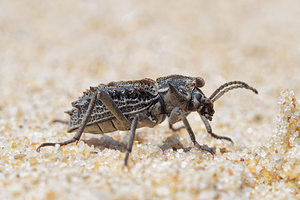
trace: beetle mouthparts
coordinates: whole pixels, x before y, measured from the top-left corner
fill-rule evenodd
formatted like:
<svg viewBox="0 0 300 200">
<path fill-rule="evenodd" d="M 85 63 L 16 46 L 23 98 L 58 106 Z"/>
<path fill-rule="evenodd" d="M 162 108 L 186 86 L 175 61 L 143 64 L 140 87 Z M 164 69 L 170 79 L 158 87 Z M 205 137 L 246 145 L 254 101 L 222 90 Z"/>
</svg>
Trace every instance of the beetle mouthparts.
<svg viewBox="0 0 300 200">
<path fill-rule="evenodd" d="M 207 114 L 205 114 L 205 118 L 206 118 L 210 121 L 212 121 L 212 116 L 211 116 Z"/>
</svg>

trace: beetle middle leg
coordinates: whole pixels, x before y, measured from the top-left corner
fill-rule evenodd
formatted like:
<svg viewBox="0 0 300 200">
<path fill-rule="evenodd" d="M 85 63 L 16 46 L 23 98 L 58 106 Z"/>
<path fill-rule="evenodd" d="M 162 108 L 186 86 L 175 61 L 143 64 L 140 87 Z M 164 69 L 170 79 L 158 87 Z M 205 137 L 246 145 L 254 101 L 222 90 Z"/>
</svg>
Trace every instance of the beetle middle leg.
<svg viewBox="0 0 300 200">
<path fill-rule="evenodd" d="M 208 121 L 204 116 L 200 115 L 201 118 L 206 128 L 208 133 L 213 137 L 217 139 L 221 139 L 229 141 L 233 144 L 231 145 L 234 145 L 233 140 L 232 142 L 231 138 L 224 136 L 220 136 L 212 132 L 212 129 Z"/>
<path fill-rule="evenodd" d="M 175 132 L 180 130 L 186 127 L 183 126 L 179 126 L 181 127 L 175 128 L 172 126 L 174 125 L 169 123 L 169 128 L 173 131 Z"/>
<path fill-rule="evenodd" d="M 200 149 L 208 152 L 214 156 L 215 154 L 215 149 L 213 148 L 211 148 L 206 145 L 200 145 L 196 140 L 195 135 L 184 113 L 181 108 L 177 107 L 172 110 L 170 115 L 169 118 L 169 123 L 172 124 L 178 120 L 179 118 L 183 121 L 184 125 L 187 130 L 192 141 L 195 146 Z"/>
<path fill-rule="evenodd" d="M 135 134 L 138 122 L 142 124 L 144 124 L 148 126 L 148 127 L 152 127 L 156 125 L 156 122 L 152 121 L 149 117 L 144 114 L 136 114 L 131 123 L 131 126 L 129 134 L 130 136 L 129 141 L 127 146 L 127 150 L 124 162 L 124 165 L 127 166 L 128 162 L 129 154 L 131 153 L 133 145 Z"/>
</svg>

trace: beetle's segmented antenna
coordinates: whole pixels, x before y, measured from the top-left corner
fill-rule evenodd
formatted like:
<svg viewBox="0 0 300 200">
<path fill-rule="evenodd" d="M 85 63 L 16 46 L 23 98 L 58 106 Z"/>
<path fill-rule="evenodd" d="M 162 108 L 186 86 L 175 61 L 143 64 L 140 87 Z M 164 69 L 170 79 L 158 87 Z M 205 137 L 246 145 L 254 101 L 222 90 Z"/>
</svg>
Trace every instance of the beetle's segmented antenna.
<svg viewBox="0 0 300 200">
<path fill-rule="evenodd" d="M 234 89 L 241 88 L 249 89 L 250 90 L 257 94 L 259 92 L 256 89 L 250 86 L 244 82 L 240 81 L 231 81 L 233 82 L 229 82 L 222 85 L 217 89 L 215 91 L 209 98 L 212 102 L 214 102 L 227 92 Z M 229 86 L 231 87 L 228 87 Z M 229 88 L 226 88 L 227 87 Z"/>
<path fill-rule="evenodd" d="M 222 85 L 213 92 L 213 94 L 208 98 L 210 99 L 214 98 L 222 89 L 228 86 L 237 84 L 241 84 L 240 81 L 230 81 L 232 82 L 228 82 Z"/>
</svg>

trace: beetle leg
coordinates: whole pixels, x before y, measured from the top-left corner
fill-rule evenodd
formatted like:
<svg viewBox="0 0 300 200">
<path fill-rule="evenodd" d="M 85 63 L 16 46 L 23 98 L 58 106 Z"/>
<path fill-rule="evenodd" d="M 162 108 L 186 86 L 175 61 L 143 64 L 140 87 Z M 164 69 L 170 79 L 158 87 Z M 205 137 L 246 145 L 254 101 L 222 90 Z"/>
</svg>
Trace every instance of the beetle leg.
<svg viewBox="0 0 300 200">
<path fill-rule="evenodd" d="M 128 162 L 129 154 L 131 153 L 133 145 L 135 134 L 137 127 L 138 122 L 142 123 L 140 124 L 145 124 L 150 127 L 152 127 L 156 125 L 156 122 L 152 121 L 149 117 L 144 114 L 136 114 L 131 123 L 131 126 L 129 134 L 130 136 L 129 141 L 127 146 L 127 150 L 124 162 L 124 165 L 127 166 Z"/>
<path fill-rule="evenodd" d="M 114 116 L 119 121 L 126 127 L 128 127 L 130 126 L 130 122 L 127 118 L 121 111 L 115 103 L 108 93 L 103 90 L 98 90 L 100 91 L 97 97 L 107 108 Z M 150 127 L 154 127 L 157 123 L 152 120 L 147 116 L 144 114 L 137 114 L 139 123 L 141 123 L 145 126 Z M 131 121 L 131 125 L 132 127 L 132 123 Z"/>
<path fill-rule="evenodd" d="M 97 97 L 107 108 L 116 118 L 119 121 L 125 125 L 123 126 L 129 126 L 130 124 L 129 120 L 128 120 L 117 106 L 114 102 L 113 100 L 108 93 L 103 90 L 99 90 Z"/>
<path fill-rule="evenodd" d="M 55 119 L 50 123 L 55 123 L 68 124 L 68 121 L 63 120 L 59 119 Z"/>
<path fill-rule="evenodd" d="M 150 127 L 150 128 L 154 127 L 157 123 L 157 122 L 150 119 L 147 115 L 143 114 L 137 114 L 138 116 L 138 123 L 141 124 L 142 127 Z"/>
<path fill-rule="evenodd" d="M 211 148 L 206 145 L 200 145 L 196 140 L 195 135 L 184 113 L 181 108 L 177 107 L 172 110 L 169 118 L 169 122 L 173 122 L 174 120 L 179 118 L 183 121 L 184 125 L 187 130 L 192 141 L 195 146 L 200 149 L 208 152 L 214 156 L 215 154 L 215 149 L 213 148 Z"/>
<path fill-rule="evenodd" d="M 40 152 L 40 148 L 47 146 L 56 146 L 54 145 L 59 144 L 61 146 L 69 144 L 74 142 L 79 141 L 80 138 L 89 119 L 91 115 L 93 109 L 95 105 L 97 96 L 97 93 L 95 93 L 91 99 L 91 100 L 88 107 L 86 114 L 83 119 L 81 124 L 73 138 L 69 140 L 63 142 L 57 143 L 44 143 L 39 146 L 36 151 Z"/>
<path fill-rule="evenodd" d="M 200 115 L 201 118 L 206 128 L 208 133 L 213 137 L 219 139 L 223 139 L 231 142 L 232 144 L 233 145 L 234 145 L 233 140 L 232 142 L 231 138 L 224 136 L 220 136 L 212 132 L 212 129 L 209 123 L 209 122 L 204 116 Z"/>
<path fill-rule="evenodd" d="M 186 127 L 183 126 L 179 126 L 181 127 L 175 128 L 172 126 L 174 125 L 169 123 L 169 128 L 173 131 L 175 132 L 180 130 Z"/>
<path fill-rule="evenodd" d="M 124 162 L 124 165 L 127 166 L 128 162 L 129 154 L 131 153 L 134 139 L 137 126 L 137 122 L 138 116 L 135 116 L 133 120 L 132 120 L 130 132 L 130 136 L 129 141 L 127 146 L 127 150 Z"/>
</svg>

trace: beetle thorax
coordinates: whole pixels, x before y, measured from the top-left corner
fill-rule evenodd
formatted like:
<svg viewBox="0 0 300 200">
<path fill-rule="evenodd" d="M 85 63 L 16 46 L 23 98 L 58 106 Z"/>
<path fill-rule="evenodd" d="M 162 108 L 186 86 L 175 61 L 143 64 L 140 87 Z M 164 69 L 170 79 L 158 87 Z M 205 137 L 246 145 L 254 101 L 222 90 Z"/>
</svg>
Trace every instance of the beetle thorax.
<svg viewBox="0 0 300 200">
<path fill-rule="evenodd" d="M 160 94 L 162 100 L 163 100 L 165 107 L 165 109 L 164 107 L 166 113 L 170 113 L 173 109 L 173 108 L 177 107 L 181 108 L 184 112 L 189 112 L 189 103 L 191 98 L 191 94 L 189 91 L 187 92 L 184 90 L 180 90 L 176 92 L 172 89 L 165 90 L 167 91 L 160 90 L 159 94 Z M 179 91 L 183 92 L 187 95 L 180 94 Z"/>
<path fill-rule="evenodd" d="M 157 79 L 157 85 L 158 91 L 161 97 L 161 99 L 164 103 L 164 109 L 167 114 L 168 114 L 174 109 L 172 108 L 178 107 L 182 109 L 186 114 L 190 113 L 192 111 L 197 111 L 193 108 L 191 111 L 192 106 L 190 105 L 192 100 L 192 94 L 195 87 L 199 87 L 204 85 L 204 83 L 203 79 L 199 78 L 190 77 L 179 75 L 169 75 L 171 76 L 162 77 Z"/>
</svg>

